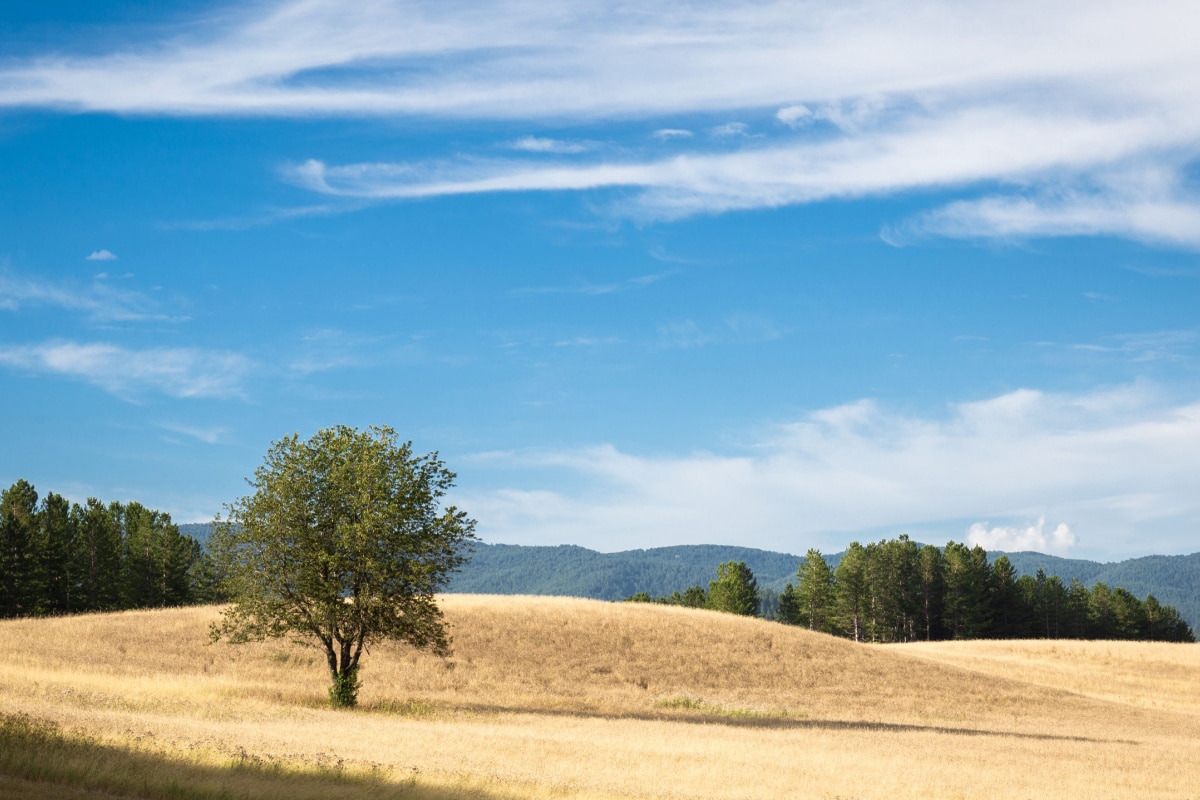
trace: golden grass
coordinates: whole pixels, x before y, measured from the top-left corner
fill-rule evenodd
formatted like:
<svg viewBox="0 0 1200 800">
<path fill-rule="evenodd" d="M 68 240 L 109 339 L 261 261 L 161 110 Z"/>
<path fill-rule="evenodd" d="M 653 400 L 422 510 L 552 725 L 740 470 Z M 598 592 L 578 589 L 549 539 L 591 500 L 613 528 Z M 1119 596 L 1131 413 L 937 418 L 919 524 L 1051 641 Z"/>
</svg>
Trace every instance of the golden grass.
<svg viewBox="0 0 1200 800">
<path fill-rule="evenodd" d="M 144 797 L 277 796 L 291 800 L 323 796 L 492 797 L 885 798 L 1200 797 L 1200 646 L 1081 642 L 978 642 L 870 647 L 764 621 L 681 608 L 568 599 L 450 595 L 441 601 L 455 639 L 455 655 L 446 661 L 393 645 L 378 647 L 363 661 L 361 711 L 337 713 L 324 707 L 327 680 L 320 652 L 280 642 L 243 646 L 207 645 L 206 629 L 219 610 L 199 608 L 0 623 L 7 649 L 0 661 L 0 714 L 24 714 L 59 724 L 70 736 L 85 735 L 111 762 L 132 751 L 142 775 L 184 776 L 210 793 L 173 794 L 147 778 L 138 789 L 113 781 L 93 785 Z M 0 799 L 14 793 L 0 780 Z"/>
</svg>

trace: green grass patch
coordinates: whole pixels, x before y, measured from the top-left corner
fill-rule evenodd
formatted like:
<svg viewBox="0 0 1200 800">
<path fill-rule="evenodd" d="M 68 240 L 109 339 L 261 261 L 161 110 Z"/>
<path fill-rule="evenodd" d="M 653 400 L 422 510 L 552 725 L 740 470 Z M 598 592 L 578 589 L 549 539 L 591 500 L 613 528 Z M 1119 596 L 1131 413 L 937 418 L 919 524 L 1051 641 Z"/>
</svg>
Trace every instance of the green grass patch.
<svg viewBox="0 0 1200 800">
<path fill-rule="evenodd" d="M 752 719 L 796 719 L 805 716 L 783 709 L 764 710 L 760 709 L 739 707 L 713 703 L 700 699 L 684 696 L 676 696 L 658 701 L 657 707 L 677 711 L 689 711 L 729 718 Z"/>
<path fill-rule="evenodd" d="M 386 699 L 374 704 L 369 709 L 392 715 L 414 718 L 426 718 L 434 716 L 438 713 L 438 708 L 430 702 L 414 699 L 400 700 Z"/>
</svg>

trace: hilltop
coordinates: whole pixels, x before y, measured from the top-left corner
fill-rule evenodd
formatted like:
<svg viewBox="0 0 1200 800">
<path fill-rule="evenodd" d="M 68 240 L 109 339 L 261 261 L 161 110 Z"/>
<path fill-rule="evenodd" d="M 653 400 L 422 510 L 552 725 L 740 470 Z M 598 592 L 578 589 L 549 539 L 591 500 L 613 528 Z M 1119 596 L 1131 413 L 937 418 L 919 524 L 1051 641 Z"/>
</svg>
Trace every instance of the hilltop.
<svg viewBox="0 0 1200 800">
<path fill-rule="evenodd" d="M 121 796 L 178 797 L 183 785 L 194 798 L 254 796 L 292 800 L 344 796 L 433 800 L 532 797 L 618 797 L 771 798 L 796 794 L 825 798 L 1054 797 L 1068 793 L 1092 798 L 1196 796 L 1200 791 L 1200 761 L 1193 744 L 1200 731 L 1200 646 L 1115 642 L 975 642 L 873 647 L 763 620 L 689 609 L 562 598 L 450 595 L 442 601 L 456 651 L 446 660 L 392 645 L 374 647 L 364 665 L 361 711 L 339 712 L 324 708 L 326 677 L 318 652 L 279 642 L 243 646 L 207 645 L 207 629 L 218 609 L 202 607 L 0 622 L 5 641 L 38 643 L 10 650 L 0 668 L 0 721 L 9 720 L 0 774 L 62 776 L 63 791 L 35 784 L 47 800 L 83 797 L 69 787 L 85 785 Z M 31 719 L 67 733 L 33 733 L 37 751 L 25 761 L 11 719 Z M 23 795 L 35 785 L 0 779 L 1 794 Z"/>
</svg>

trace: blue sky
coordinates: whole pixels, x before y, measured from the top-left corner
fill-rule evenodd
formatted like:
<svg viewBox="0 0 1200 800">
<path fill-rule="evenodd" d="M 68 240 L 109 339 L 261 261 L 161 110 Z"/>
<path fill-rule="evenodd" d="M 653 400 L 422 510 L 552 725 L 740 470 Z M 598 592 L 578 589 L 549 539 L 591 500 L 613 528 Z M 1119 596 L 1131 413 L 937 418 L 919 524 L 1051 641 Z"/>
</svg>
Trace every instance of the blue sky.
<svg viewBox="0 0 1200 800">
<path fill-rule="evenodd" d="M 539 4 L 374 2 L 47 2 L 0 10 L 0 434 L 0 482 L 23 478 L 73 498 L 136 499 L 186 521 L 205 521 L 239 495 L 273 439 L 334 424 L 391 424 L 420 451 L 437 450 L 459 477 L 454 500 L 476 517 L 484 541 L 621 549 L 683 543 L 727 543 L 797 552 L 897 534 L 1102 559 L 1194 551 L 1200 534 L 1200 56 L 1192 40 L 1200 15 L 1190 3 L 689 2 Z"/>
</svg>

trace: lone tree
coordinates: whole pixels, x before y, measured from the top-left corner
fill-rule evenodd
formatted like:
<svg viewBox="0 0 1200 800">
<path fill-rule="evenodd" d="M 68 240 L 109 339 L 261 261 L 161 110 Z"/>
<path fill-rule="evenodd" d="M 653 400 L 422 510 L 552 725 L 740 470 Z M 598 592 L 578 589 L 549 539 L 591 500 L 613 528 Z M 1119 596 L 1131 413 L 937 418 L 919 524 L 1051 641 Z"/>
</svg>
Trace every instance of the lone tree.
<svg viewBox="0 0 1200 800">
<path fill-rule="evenodd" d="M 321 430 L 305 442 L 294 434 L 273 443 L 250 483 L 255 491 L 226 507 L 226 518 L 217 520 L 210 542 L 225 594 L 233 603 L 211 631 L 213 641 L 225 638 L 234 644 L 289 636 L 296 643 L 324 648 L 331 676 L 330 701 L 337 708 L 357 705 L 359 656 L 373 643 L 396 639 L 441 655 L 449 654 L 449 640 L 434 595 L 465 560 L 475 522 L 453 506 L 442 508 L 440 502 L 455 477 L 433 453 L 414 457 L 410 442 L 399 443 L 394 430 L 383 426 L 360 430 L 339 426 Z"/>
</svg>

